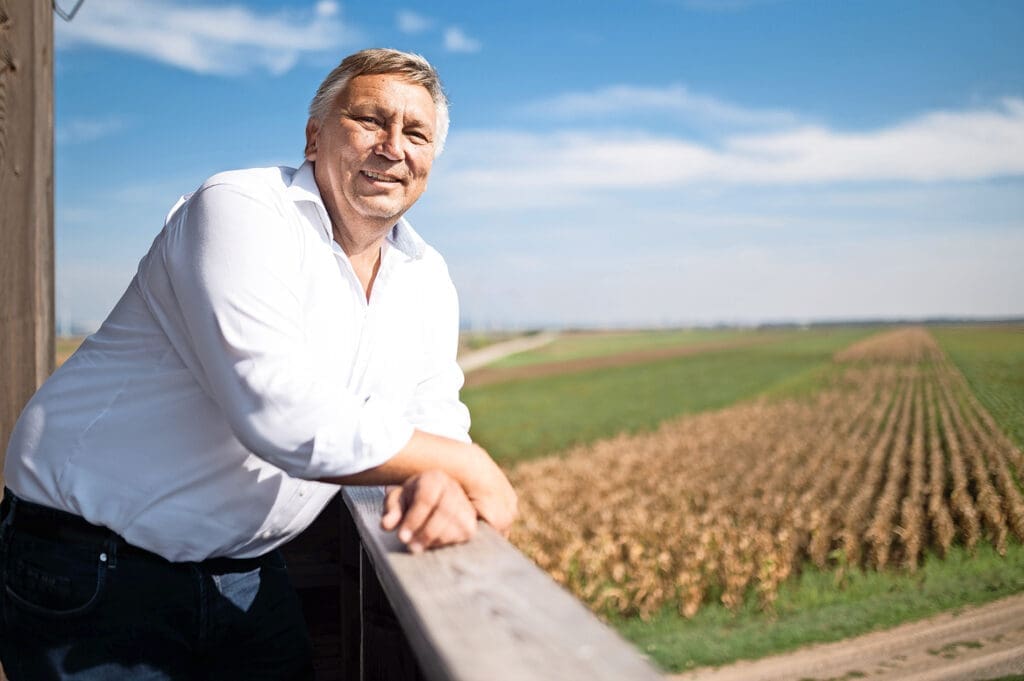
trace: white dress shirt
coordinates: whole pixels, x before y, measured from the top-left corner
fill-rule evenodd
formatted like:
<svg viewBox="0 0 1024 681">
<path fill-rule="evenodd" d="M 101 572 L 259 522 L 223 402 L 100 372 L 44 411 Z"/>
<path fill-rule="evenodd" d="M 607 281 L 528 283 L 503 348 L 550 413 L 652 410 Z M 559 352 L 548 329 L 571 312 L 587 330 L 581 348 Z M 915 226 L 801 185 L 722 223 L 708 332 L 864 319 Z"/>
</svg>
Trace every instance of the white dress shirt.
<svg viewBox="0 0 1024 681">
<path fill-rule="evenodd" d="M 216 175 L 175 206 L 127 290 L 99 330 L 42 386 L 21 414 L 8 447 L 4 475 L 7 485 L 23 499 L 72 512 L 172 561 L 201 560 L 211 556 L 253 557 L 280 545 L 306 528 L 339 488 L 315 479 L 359 472 L 387 461 L 405 445 L 416 428 L 468 442 L 469 412 L 457 397 L 464 377 L 455 360 L 458 330 L 457 298 L 443 259 L 401 219 L 388 236 L 369 303 L 345 253 L 332 239 L 332 228 L 308 162 L 296 170 L 282 167 L 232 171 Z"/>
</svg>

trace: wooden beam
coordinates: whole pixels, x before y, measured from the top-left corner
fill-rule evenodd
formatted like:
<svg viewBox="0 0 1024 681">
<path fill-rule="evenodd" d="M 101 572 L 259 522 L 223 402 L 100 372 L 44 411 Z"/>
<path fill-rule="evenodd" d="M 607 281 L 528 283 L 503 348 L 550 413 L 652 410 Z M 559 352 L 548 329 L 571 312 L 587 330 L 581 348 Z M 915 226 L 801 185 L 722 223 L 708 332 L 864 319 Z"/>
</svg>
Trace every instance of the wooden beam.
<svg viewBox="0 0 1024 681">
<path fill-rule="evenodd" d="M 53 16 L 49 0 L 0 0 L 0 334 L 0 484 L 3 460 L 13 425 L 26 402 L 54 368 L 55 345 L 54 334 L 53 140 Z"/>
<path fill-rule="evenodd" d="M 420 667 L 417 674 L 430 681 L 622 681 L 660 681 L 661 675 L 635 650 L 490 527 L 481 523 L 476 537 L 467 544 L 411 555 L 392 534 L 380 530 L 380 511 L 383 499 L 382 487 L 346 487 L 341 493 L 353 514 L 369 564 L 364 567 L 362 583 L 364 590 L 372 568 Z M 364 640 L 364 656 L 379 653 Z M 418 678 L 412 674 L 388 678 Z M 389 645 L 382 653 L 389 654 L 395 649 Z M 379 671 L 364 665 L 363 671 Z"/>
</svg>

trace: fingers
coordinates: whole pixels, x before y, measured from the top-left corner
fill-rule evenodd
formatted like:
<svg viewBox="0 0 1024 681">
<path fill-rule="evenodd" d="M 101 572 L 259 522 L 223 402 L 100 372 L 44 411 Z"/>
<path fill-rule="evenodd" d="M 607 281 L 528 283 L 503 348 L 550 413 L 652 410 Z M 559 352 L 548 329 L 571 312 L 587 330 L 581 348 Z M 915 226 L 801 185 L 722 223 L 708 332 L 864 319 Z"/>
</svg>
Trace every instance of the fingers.
<svg viewBox="0 0 1024 681">
<path fill-rule="evenodd" d="M 409 547 L 411 551 L 417 552 L 419 546 L 428 549 L 465 542 L 474 536 L 477 524 L 477 515 L 475 509 L 458 484 L 451 480 L 451 484 L 445 485 L 442 495 L 429 517 L 414 535 Z"/>
<path fill-rule="evenodd" d="M 383 505 L 383 511 L 381 521 L 382 530 L 389 531 L 394 530 L 403 517 L 401 502 L 402 487 L 398 486 L 390 486 L 387 490 Z"/>
<path fill-rule="evenodd" d="M 475 534 L 477 523 L 477 511 L 457 482 L 441 470 L 425 472 L 410 478 L 400 487 L 391 488 L 386 492 L 382 512 L 381 526 L 386 531 L 397 530 L 399 540 L 406 544 L 411 552 L 416 553 L 429 549 L 468 541 Z"/>
<path fill-rule="evenodd" d="M 408 545 L 410 550 L 415 553 L 425 549 L 424 538 L 421 534 L 422 530 L 443 496 L 444 488 L 443 481 L 432 470 L 409 479 L 402 487 L 402 496 L 404 511 L 402 519 L 397 529 L 399 540 Z"/>
</svg>

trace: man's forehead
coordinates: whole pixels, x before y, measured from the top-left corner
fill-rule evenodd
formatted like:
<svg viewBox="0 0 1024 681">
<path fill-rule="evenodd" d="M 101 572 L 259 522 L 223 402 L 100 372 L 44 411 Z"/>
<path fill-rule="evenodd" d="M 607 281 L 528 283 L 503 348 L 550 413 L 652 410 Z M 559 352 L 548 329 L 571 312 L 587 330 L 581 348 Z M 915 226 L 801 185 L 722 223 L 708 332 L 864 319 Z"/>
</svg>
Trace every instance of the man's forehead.
<svg viewBox="0 0 1024 681">
<path fill-rule="evenodd" d="M 373 98 L 383 91 L 403 91 L 403 99 L 422 99 L 430 102 L 433 106 L 433 98 L 427 87 L 400 73 L 388 73 L 384 74 L 366 74 L 353 77 L 340 94 L 355 97 Z"/>
</svg>

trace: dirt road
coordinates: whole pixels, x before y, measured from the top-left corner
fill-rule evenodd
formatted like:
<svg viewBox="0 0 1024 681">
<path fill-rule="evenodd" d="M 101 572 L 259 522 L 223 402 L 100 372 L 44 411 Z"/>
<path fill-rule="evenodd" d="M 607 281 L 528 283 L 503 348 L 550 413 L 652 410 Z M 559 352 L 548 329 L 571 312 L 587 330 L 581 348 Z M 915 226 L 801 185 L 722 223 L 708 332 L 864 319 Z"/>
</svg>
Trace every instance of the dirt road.
<svg viewBox="0 0 1024 681">
<path fill-rule="evenodd" d="M 555 332 L 548 331 L 533 335 L 523 336 L 490 345 L 480 349 L 466 353 L 458 359 L 459 365 L 465 373 L 471 372 L 510 355 L 538 348 L 553 342 L 559 335 Z"/>
<path fill-rule="evenodd" d="M 1024 593 L 983 606 L 969 608 L 840 642 L 813 646 L 799 651 L 751 662 L 742 662 L 716 669 L 703 669 L 667 677 L 673 681 L 836 681 L 864 678 L 881 681 L 974 681 L 1024 673 Z"/>
<path fill-rule="evenodd" d="M 780 336 L 771 334 L 757 334 L 726 341 L 715 341 L 678 346 L 650 348 L 593 357 L 585 357 L 555 362 L 550 362 L 509 367 L 491 367 L 473 363 L 472 370 L 467 368 L 460 358 L 460 364 L 467 373 L 465 387 L 474 387 L 515 380 L 529 379 L 594 370 L 627 366 L 694 355 L 701 353 L 742 348 L 781 340 Z M 491 359 L 486 364 L 512 352 L 508 352 Z M 484 348 L 481 353 L 491 348 Z"/>
</svg>

